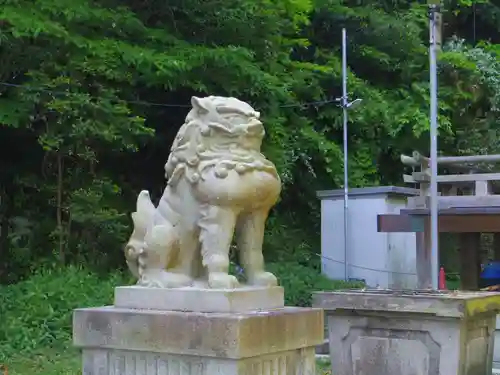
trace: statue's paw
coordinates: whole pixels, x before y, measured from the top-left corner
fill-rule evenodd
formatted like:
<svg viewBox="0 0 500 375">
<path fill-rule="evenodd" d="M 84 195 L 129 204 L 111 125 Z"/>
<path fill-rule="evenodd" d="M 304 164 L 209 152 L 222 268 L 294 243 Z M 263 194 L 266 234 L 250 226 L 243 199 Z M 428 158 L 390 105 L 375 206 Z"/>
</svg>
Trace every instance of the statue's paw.
<svg viewBox="0 0 500 375">
<path fill-rule="evenodd" d="M 208 284 L 211 289 L 233 289 L 238 287 L 239 283 L 236 277 L 225 273 L 219 272 L 209 273 L 208 280 Z"/>
<path fill-rule="evenodd" d="M 162 288 L 177 288 L 189 286 L 193 285 L 193 280 L 189 276 L 182 274 L 178 273 L 174 273 L 161 270 L 162 271 L 145 272 L 142 277 L 137 284 L 147 287 Z"/>
<path fill-rule="evenodd" d="M 164 284 L 166 288 L 177 288 L 181 287 L 192 286 L 193 282 L 192 278 L 184 274 L 176 273 L 172 273 L 166 272 L 167 275 L 165 277 Z"/>
<path fill-rule="evenodd" d="M 137 285 L 142 287 L 153 288 L 163 288 L 163 286 L 158 279 L 155 279 L 146 277 L 142 277 L 137 281 Z"/>
<path fill-rule="evenodd" d="M 259 286 L 264 286 L 269 287 L 278 285 L 278 281 L 275 275 L 269 272 L 258 272 L 260 273 L 256 273 L 250 277 L 249 276 L 249 280 L 248 284 L 250 285 Z"/>
</svg>

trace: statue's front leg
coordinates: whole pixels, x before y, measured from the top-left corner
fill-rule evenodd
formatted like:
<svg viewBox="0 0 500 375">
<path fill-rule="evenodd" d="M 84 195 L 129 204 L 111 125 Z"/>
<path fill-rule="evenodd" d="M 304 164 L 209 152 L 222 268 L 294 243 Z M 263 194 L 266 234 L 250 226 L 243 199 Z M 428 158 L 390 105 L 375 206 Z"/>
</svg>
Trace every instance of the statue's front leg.
<svg viewBox="0 0 500 375">
<path fill-rule="evenodd" d="M 201 209 L 201 217 L 199 221 L 202 262 L 207 269 L 208 273 L 208 283 L 210 288 L 219 289 L 230 289 L 238 287 L 239 283 L 235 277 L 229 274 L 229 251 L 233 236 L 236 220 L 236 213 L 229 207 L 223 207 L 207 205 Z"/>
<path fill-rule="evenodd" d="M 278 284 L 277 279 L 273 274 L 265 271 L 262 249 L 265 228 L 265 224 L 268 214 L 268 210 L 261 210 L 239 216 L 237 223 L 237 244 L 239 252 L 240 260 L 250 285 L 269 286 L 275 286 Z"/>
</svg>

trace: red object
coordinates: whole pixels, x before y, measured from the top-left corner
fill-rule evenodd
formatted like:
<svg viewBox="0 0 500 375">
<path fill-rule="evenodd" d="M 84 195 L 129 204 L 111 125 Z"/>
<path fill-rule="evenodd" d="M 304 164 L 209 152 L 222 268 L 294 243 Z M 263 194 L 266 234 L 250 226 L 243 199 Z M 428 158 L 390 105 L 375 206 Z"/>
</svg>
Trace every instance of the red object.
<svg viewBox="0 0 500 375">
<path fill-rule="evenodd" d="M 439 271 L 438 289 L 442 290 L 446 290 L 446 279 L 445 272 L 443 267 L 441 267 Z"/>
</svg>

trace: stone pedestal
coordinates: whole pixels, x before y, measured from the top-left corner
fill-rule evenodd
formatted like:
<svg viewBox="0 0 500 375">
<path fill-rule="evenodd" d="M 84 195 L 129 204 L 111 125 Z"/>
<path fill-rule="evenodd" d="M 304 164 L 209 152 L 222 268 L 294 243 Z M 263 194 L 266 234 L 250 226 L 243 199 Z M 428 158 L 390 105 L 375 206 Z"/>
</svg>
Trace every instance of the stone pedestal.
<svg viewBox="0 0 500 375">
<path fill-rule="evenodd" d="M 314 306 L 324 308 L 329 330 L 330 354 L 334 375 L 386 375 L 390 374 L 407 375 L 486 375 L 492 373 L 493 347 L 496 315 L 500 309 L 500 293 L 411 291 L 403 292 L 380 290 L 324 292 L 314 294 Z"/>
<path fill-rule="evenodd" d="M 199 304 L 194 304 L 195 296 L 201 292 L 195 288 L 177 289 L 148 289 L 136 287 L 117 288 L 115 295 L 115 306 L 75 310 L 73 332 L 75 345 L 83 349 L 83 375 L 262 375 L 315 375 L 315 346 L 323 342 L 323 311 L 319 309 L 283 307 L 283 288 L 264 289 L 248 288 L 229 290 L 212 290 L 200 297 Z M 153 301 L 148 301 L 148 310 L 142 306 L 145 296 L 154 297 Z M 253 299 L 258 308 L 250 306 L 248 301 Z M 167 309 L 169 300 L 173 309 Z M 196 311 L 181 311 L 189 308 Z"/>
</svg>

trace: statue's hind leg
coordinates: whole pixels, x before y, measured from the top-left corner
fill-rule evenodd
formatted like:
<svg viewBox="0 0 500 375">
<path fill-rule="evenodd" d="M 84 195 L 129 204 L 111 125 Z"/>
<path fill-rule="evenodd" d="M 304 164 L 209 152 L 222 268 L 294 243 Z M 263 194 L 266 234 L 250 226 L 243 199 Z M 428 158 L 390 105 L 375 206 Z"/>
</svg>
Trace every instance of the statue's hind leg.
<svg viewBox="0 0 500 375">
<path fill-rule="evenodd" d="M 277 278 L 271 273 L 265 271 L 264 266 L 264 260 L 262 250 L 263 240 L 264 236 L 265 224 L 268 214 L 268 210 L 261 210 L 242 215 L 238 218 L 237 227 L 237 242 L 241 264 L 244 269 L 249 285 L 270 286 L 277 286 Z"/>
<path fill-rule="evenodd" d="M 198 242 L 199 233 L 198 228 L 195 229 L 191 228 L 188 230 L 184 230 L 180 232 L 179 247 L 179 257 L 169 264 L 167 269 L 171 272 L 181 275 L 193 281 L 197 275 L 195 270 L 196 252 L 199 251 L 199 240 Z"/>
<path fill-rule="evenodd" d="M 208 283 L 210 288 L 219 289 L 229 289 L 237 287 L 239 284 L 235 276 L 229 275 L 229 251 L 234 232 L 236 217 L 235 211 L 228 207 L 223 207 L 207 205 L 202 207 L 201 213 L 202 215 L 199 221 L 201 250 L 203 265 L 207 268 L 208 274 Z"/>
<path fill-rule="evenodd" d="M 173 288 L 188 286 L 192 284 L 192 280 L 187 272 L 181 272 L 185 270 L 177 272 L 170 272 L 165 270 L 168 264 L 174 264 L 179 262 L 178 260 L 182 255 L 179 250 L 179 238 L 176 228 L 167 223 L 153 227 L 146 237 L 145 242 L 147 250 L 141 256 L 140 262 L 143 265 L 141 277 L 137 284 L 150 287 Z"/>
</svg>

